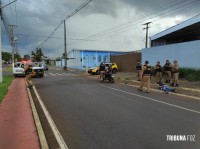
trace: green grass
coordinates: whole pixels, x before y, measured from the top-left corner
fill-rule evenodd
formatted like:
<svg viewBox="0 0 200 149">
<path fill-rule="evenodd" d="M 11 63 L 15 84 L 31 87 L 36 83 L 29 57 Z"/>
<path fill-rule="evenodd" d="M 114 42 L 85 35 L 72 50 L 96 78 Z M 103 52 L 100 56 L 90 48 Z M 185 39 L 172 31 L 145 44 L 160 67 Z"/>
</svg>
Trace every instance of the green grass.
<svg viewBox="0 0 200 149">
<path fill-rule="evenodd" d="M 130 78 L 125 78 L 125 80 L 130 80 Z"/>
<path fill-rule="evenodd" d="M 10 67 L 5 67 L 3 68 L 3 72 L 7 71 L 12 72 L 12 66 L 8 66 Z"/>
<path fill-rule="evenodd" d="M 184 79 L 185 79 L 190 82 L 200 81 L 200 69 L 190 68 L 182 67 L 180 68 L 179 69 L 179 78 Z M 156 71 L 152 69 L 152 75 L 155 76 L 156 76 Z M 163 77 L 164 75 L 164 70 L 163 72 Z M 173 73 L 172 74 L 173 76 Z"/>
<path fill-rule="evenodd" d="M 8 90 L 8 87 L 11 83 L 14 78 L 13 76 L 3 76 L 3 81 L 4 82 L 0 83 L 0 103 L 2 101 Z"/>
<path fill-rule="evenodd" d="M 179 77 L 182 78 L 183 78 L 189 81 L 200 81 L 200 69 L 190 68 L 179 68 Z"/>
</svg>

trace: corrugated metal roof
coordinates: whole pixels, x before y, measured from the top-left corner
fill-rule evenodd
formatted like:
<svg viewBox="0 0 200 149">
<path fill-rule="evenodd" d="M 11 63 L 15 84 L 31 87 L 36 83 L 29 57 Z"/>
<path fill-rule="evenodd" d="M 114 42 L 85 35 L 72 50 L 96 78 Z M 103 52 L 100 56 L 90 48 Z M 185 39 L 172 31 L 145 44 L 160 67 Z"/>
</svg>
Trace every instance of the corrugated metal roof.
<svg viewBox="0 0 200 149">
<path fill-rule="evenodd" d="M 174 26 L 163 31 L 159 33 L 154 35 L 154 36 L 151 37 L 151 40 L 153 40 L 157 39 L 166 35 L 174 32 L 184 28 L 193 24 L 200 22 L 200 15 L 198 15 L 181 23 Z"/>
<path fill-rule="evenodd" d="M 125 52 L 131 52 L 129 51 L 121 51 L 123 50 L 119 51 L 114 50 L 116 51 L 112 50 L 100 50 L 96 49 L 98 50 L 92 49 L 73 49 L 70 51 L 82 51 L 95 52 L 120 52 L 118 53 Z"/>
</svg>

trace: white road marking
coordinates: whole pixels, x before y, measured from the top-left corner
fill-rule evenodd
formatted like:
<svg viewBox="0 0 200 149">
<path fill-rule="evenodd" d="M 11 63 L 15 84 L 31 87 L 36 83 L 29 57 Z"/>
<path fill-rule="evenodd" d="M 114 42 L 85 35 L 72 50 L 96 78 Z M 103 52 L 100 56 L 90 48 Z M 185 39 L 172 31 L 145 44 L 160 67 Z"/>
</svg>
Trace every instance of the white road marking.
<svg viewBox="0 0 200 149">
<path fill-rule="evenodd" d="M 63 74 L 57 73 L 54 74 L 61 76 Z"/>
<path fill-rule="evenodd" d="M 38 115 L 33 99 L 29 88 L 27 87 L 27 90 L 29 98 L 30 103 L 32 110 L 33 116 L 37 130 L 38 136 L 40 141 L 41 147 L 41 149 L 49 149 L 45 135 L 42 127 L 41 122 Z M 29 86 L 28 85 L 28 84 L 26 80 L 25 81 L 26 86 Z"/>
<path fill-rule="evenodd" d="M 69 73 L 68 74 L 68 75 L 77 76 L 79 76 L 77 74 Z"/>
<path fill-rule="evenodd" d="M 53 132 L 58 143 L 60 147 L 60 149 L 68 149 L 68 148 L 63 138 L 62 137 L 62 136 L 59 131 L 54 122 L 52 118 L 44 104 L 39 95 L 34 85 L 33 87 L 34 91 L 41 106 L 48 121 Z"/>
<path fill-rule="evenodd" d="M 200 114 L 200 111 L 198 111 L 190 109 L 180 106 L 176 105 L 161 101 L 148 97 L 132 93 L 118 89 L 104 85 L 99 85 L 113 90 L 114 90 L 128 94 L 139 97 L 150 100 L 156 102 L 170 106 L 184 110 L 199 114 Z"/>
<path fill-rule="evenodd" d="M 47 73 L 50 75 L 55 76 L 56 74 L 51 73 Z"/>
<path fill-rule="evenodd" d="M 44 74 L 44 76 L 79 76 L 77 74 L 69 73 L 47 73 L 49 74 Z"/>
</svg>

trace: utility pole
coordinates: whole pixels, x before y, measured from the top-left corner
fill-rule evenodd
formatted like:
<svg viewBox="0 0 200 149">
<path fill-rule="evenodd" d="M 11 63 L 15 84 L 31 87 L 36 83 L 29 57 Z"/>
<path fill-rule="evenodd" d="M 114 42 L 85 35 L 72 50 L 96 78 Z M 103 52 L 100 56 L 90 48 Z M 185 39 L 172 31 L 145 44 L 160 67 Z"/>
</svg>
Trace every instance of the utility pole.
<svg viewBox="0 0 200 149">
<path fill-rule="evenodd" d="M 142 28 L 146 30 L 146 37 L 145 48 L 147 48 L 148 42 L 148 29 L 150 28 L 149 25 L 149 24 L 153 22 L 148 22 L 144 24 L 141 25 L 146 25 L 146 28 Z"/>
<path fill-rule="evenodd" d="M 14 58 L 15 50 L 15 40 L 14 31 L 14 27 L 17 27 L 14 25 L 9 25 L 10 29 L 11 36 L 11 40 L 12 52 L 12 65 L 14 68 L 15 56 Z"/>
<path fill-rule="evenodd" d="M 67 56 L 68 58 L 67 53 L 67 49 L 66 36 L 66 25 L 65 21 L 67 20 L 64 20 L 64 69 L 67 70 Z"/>
<path fill-rule="evenodd" d="M 1 37 L 2 39 L 1 32 L 1 22 L 2 20 L 3 18 L 5 22 L 5 20 L 3 17 L 2 12 L 3 10 L 2 9 L 17 1 L 18 0 L 15 0 L 2 7 L 2 3 L 1 0 L 0 1 L 0 83 L 4 82 L 3 81 L 3 77 L 2 64 L 2 46 Z M 4 26 L 5 24 L 5 23 L 4 21 Z"/>
<path fill-rule="evenodd" d="M 1 38 L 1 27 L 2 13 L 2 9 L 1 0 L 0 1 L 0 83 L 2 83 L 3 79 L 3 77 L 2 72 L 3 74 L 2 67 L 2 51 Z"/>
</svg>

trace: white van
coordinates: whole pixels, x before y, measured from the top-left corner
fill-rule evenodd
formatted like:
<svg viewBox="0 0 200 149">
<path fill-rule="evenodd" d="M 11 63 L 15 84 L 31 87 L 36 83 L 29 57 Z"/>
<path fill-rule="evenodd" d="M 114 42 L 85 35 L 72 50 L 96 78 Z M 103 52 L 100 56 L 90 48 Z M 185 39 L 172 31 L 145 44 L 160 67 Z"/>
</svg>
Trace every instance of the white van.
<svg viewBox="0 0 200 149">
<path fill-rule="evenodd" d="M 17 62 L 14 64 L 13 73 L 14 77 L 21 76 L 25 76 L 24 65 L 22 62 Z"/>
</svg>

